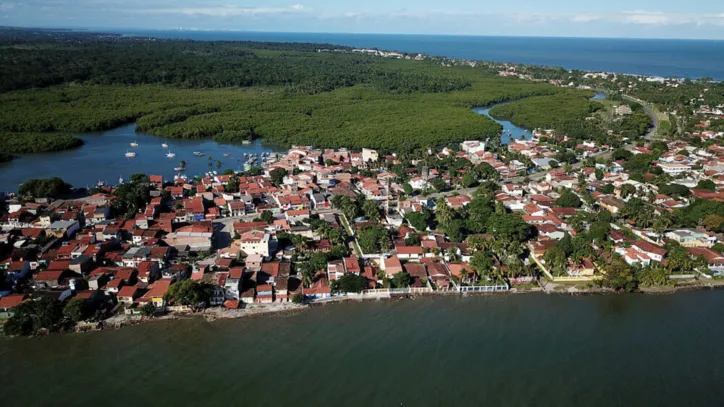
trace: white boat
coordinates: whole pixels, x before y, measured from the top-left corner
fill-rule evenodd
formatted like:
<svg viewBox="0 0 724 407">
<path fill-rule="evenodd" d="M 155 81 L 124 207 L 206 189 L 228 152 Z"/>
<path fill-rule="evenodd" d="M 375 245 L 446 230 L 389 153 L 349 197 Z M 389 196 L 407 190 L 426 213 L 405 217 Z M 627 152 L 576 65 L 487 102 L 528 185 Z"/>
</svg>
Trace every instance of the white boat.
<svg viewBox="0 0 724 407">
<path fill-rule="evenodd" d="M 168 145 L 166 143 L 162 143 L 162 148 L 168 148 Z"/>
<path fill-rule="evenodd" d="M 224 153 L 225 158 L 226 157 L 229 157 L 230 155 L 230 153 Z"/>
<path fill-rule="evenodd" d="M 169 151 L 166 155 L 167 158 L 173 158 L 177 155 L 174 153 L 170 152 L 170 149 Z"/>
<path fill-rule="evenodd" d="M 193 155 L 196 156 L 200 157 L 205 155 L 204 153 L 200 152 L 193 152 Z"/>
<path fill-rule="evenodd" d="M 125 157 L 129 158 L 133 158 L 136 157 L 136 153 L 134 152 L 127 151 L 125 154 Z"/>
<path fill-rule="evenodd" d="M 132 147 L 138 147 L 138 143 L 134 141 L 135 142 L 131 142 L 130 145 Z"/>
<path fill-rule="evenodd" d="M 177 172 L 181 172 L 184 171 L 184 168 L 182 167 L 176 167 L 173 169 Z"/>
</svg>

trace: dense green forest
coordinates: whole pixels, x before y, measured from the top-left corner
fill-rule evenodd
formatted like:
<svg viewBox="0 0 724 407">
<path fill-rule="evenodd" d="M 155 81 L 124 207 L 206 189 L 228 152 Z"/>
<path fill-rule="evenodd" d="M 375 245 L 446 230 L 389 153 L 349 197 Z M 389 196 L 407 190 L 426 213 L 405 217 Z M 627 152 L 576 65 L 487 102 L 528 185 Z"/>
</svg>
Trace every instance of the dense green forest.
<svg viewBox="0 0 724 407">
<path fill-rule="evenodd" d="M 570 121 L 582 121 L 589 115 L 602 107 L 599 103 L 589 100 L 593 95 L 593 91 L 566 91 L 558 94 L 533 97 L 492 108 L 490 113 L 494 118 L 509 120 L 516 125 L 530 129 L 542 128 L 547 129 L 559 129 L 563 127 Z"/>
<path fill-rule="evenodd" d="M 500 132 L 500 126 L 487 118 L 472 112 L 471 107 L 537 95 L 552 95 L 562 91 L 549 85 L 496 76 L 485 70 L 465 66 L 445 67 L 436 60 L 421 61 L 388 59 L 353 53 L 347 48 L 327 45 L 134 39 L 58 33 L 51 37 L 17 34 L 0 37 L 0 106 L 0 131 L 16 133 L 39 132 L 78 132 L 104 130 L 137 121 L 138 130 L 169 138 L 213 138 L 221 142 L 238 142 L 254 136 L 279 145 L 306 144 L 329 147 L 369 147 L 387 150 L 403 150 L 456 143 L 466 139 L 484 139 Z M 318 49 L 335 48 L 337 52 L 317 52 Z M 549 111 L 552 117 L 561 112 Z"/>
<path fill-rule="evenodd" d="M 59 151 L 77 147 L 83 145 L 83 140 L 66 134 L 38 133 L 10 133 L 0 132 L 0 151 L 9 154 L 22 154 L 44 152 Z"/>
</svg>

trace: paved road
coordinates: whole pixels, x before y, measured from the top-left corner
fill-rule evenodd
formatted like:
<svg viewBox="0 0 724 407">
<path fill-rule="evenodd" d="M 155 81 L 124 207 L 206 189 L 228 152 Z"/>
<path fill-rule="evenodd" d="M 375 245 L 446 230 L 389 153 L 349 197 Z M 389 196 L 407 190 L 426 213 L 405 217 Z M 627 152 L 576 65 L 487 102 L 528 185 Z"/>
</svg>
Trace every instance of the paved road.
<svg viewBox="0 0 724 407">
<path fill-rule="evenodd" d="M 642 106 L 644 110 L 649 116 L 652 120 L 653 126 L 650 130 L 644 137 L 645 140 L 650 141 L 655 138 L 659 127 L 659 121 L 658 117 L 654 111 L 650 108 L 648 106 L 647 102 L 631 96 L 623 95 L 624 99 L 637 103 Z"/>
</svg>

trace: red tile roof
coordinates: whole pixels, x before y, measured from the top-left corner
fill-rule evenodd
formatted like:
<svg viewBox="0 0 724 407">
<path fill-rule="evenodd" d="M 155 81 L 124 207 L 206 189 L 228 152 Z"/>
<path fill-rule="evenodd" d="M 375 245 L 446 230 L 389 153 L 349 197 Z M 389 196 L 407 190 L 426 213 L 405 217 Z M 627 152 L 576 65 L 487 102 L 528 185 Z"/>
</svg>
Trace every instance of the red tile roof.
<svg viewBox="0 0 724 407">
<path fill-rule="evenodd" d="M 134 298 L 137 294 L 138 287 L 136 286 L 123 286 L 119 291 L 117 295 L 119 297 L 129 297 Z"/>
<path fill-rule="evenodd" d="M 25 299 L 26 295 L 24 294 L 12 294 L 0 298 L 0 308 L 12 308 L 18 305 Z"/>
</svg>

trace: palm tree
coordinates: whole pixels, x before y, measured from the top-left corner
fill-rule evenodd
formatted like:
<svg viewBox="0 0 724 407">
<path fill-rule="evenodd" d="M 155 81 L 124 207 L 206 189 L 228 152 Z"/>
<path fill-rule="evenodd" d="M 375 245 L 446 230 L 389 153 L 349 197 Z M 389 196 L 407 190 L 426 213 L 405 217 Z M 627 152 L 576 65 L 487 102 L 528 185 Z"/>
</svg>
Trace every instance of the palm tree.
<svg viewBox="0 0 724 407">
<path fill-rule="evenodd" d="M 291 243 L 296 247 L 298 251 L 300 251 L 304 250 L 307 246 L 307 244 L 308 238 L 305 237 L 300 235 L 294 234 L 290 236 Z"/>
<path fill-rule="evenodd" d="M 460 281 L 462 284 L 466 283 L 470 275 L 470 273 L 464 266 L 460 271 L 461 276 Z"/>
<path fill-rule="evenodd" d="M 633 214 L 633 218 L 638 226 L 643 228 L 647 228 L 651 227 L 654 221 L 654 215 L 655 217 L 654 211 L 647 207 L 645 210 L 642 210 L 635 214 Z"/>
<path fill-rule="evenodd" d="M 649 203 L 653 204 L 655 202 L 656 198 L 656 194 L 653 190 L 649 190 L 647 195 L 647 199 Z"/>
<path fill-rule="evenodd" d="M 657 233 L 658 241 L 660 241 L 664 233 L 669 228 L 673 225 L 673 220 L 670 213 L 666 212 L 656 218 L 653 222 L 653 230 Z"/>
<path fill-rule="evenodd" d="M 314 281 L 314 278 L 316 274 L 316 270 L 314 270 L 310 267 L 304 267 L 302 271 L 302 281 L 305 287 L 310 287 Z"/>
<path fill-rule="evenodd" d="M 621 186 L 620 192 L 621 198 L 625 200 L 627 198 L 632 195 L 636 192 L 636 188 L 633 185 L 629 184 L 625 184 Z"/>
<path fill-rule="evenodd" d="M 443 224 L 443 225 L 447 224 L 453 220 L 454 214 L 452 210 L 448 205 L 444 197 L 442 197 L 437 199 L 436 204 L 435 210 L 436 220 L 439 224 Z"/>
<path fill-rule="evenodd" d="M 487 251 L 492 249 L 493 245 L 493 240 L 485 237 L 479 236 L 471 236 L 466 239 L 466 242 L 470 248 L 471 248 L 475 251 Z"/>
</svg>

